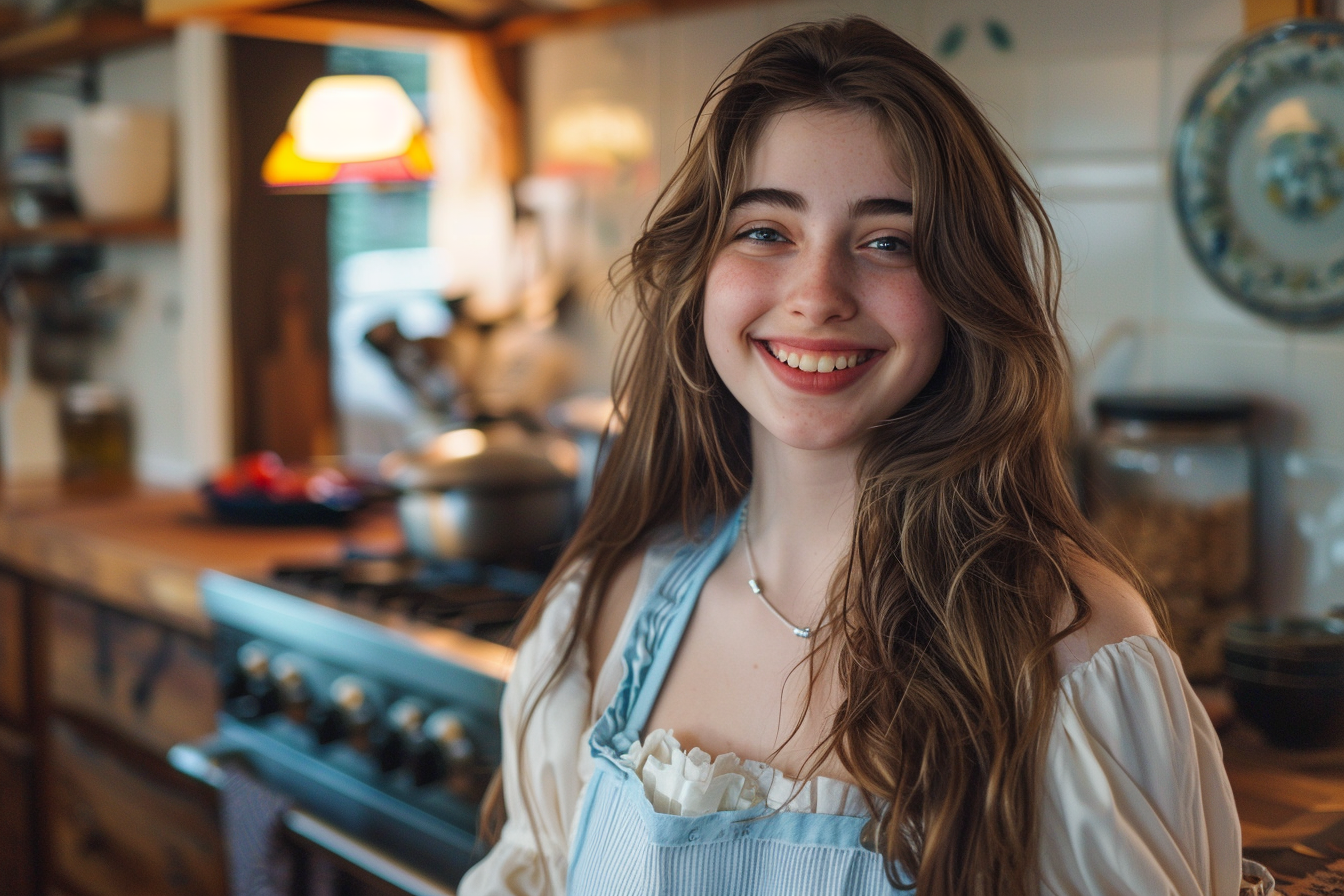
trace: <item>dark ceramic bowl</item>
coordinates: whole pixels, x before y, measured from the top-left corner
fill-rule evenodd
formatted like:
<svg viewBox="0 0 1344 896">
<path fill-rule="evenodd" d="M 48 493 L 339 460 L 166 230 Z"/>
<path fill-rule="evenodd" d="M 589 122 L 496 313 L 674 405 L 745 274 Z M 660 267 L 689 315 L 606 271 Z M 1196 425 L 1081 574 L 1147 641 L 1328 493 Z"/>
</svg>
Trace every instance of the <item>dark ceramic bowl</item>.
<svg viewBox="0 0 1344 896">
<path fill-rule="evenodd" d="M 245 491 L 235 495 L 225 495 L 209 484 L 201 486 L 201 496 L 214 517 L 221 522 L 237 525 L 260 526 L 342 526 L 348 523 L 351 513 L 361 505 L 358 497 L 347 497 L 327 503 L 302 500 L 277 500 L 259 492 Z"/>
<path fill-rule="evenodd" d="M 1338 619 L 1279 616 L 1238 620 L 1228 624 L 1225 650 L 1227 662 L 1250 669 L 1300 676 L 1344 677 L 1344 622 Z"/>
<path fill-rule="evenodd" d="M 1290 617 L 1267 617 L 1235 621 L 1228 626 L 1226 646 L 1226 673 L 1239 716 L 1257 727 L 1271 744 L 1291 748 L 1324 748 L 1344 742 L 1344 621 Z"/>
</svg>

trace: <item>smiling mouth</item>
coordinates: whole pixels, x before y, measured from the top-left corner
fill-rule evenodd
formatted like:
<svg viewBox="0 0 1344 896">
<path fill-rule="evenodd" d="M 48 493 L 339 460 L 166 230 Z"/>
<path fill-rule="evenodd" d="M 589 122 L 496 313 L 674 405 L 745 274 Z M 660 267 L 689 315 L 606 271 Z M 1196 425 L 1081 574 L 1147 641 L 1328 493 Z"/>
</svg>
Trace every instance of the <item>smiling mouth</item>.
<svg viewBox="0 0 1344 896">
<path fill-rule="evenodd" d="M 816 351 L 802 352 L 766 341 L 761 341 L 767 352 L 780 363 L 805 372 L 823 374 L 860 366 L 866 363 L 878 353 L 873 350 L 859 350 L 844 352 L 824 352 Z"/>
</svg>

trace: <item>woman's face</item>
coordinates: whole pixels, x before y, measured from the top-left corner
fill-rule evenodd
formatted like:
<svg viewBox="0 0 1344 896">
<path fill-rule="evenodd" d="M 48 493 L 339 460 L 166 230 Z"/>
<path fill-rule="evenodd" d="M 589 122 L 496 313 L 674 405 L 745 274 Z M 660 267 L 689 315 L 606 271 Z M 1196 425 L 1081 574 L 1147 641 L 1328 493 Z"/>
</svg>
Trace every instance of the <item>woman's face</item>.
<svg viewBox="0 0 1344 896">
<path fill-rule="evenodd" d="M 942 354 L 944 319 L 920 279 L 912 257 L 911 189 L 892 165 L 887 143 L 872 118 L 864 113 L 806 109 L 781 113 L 768 124 L 750 160 L 742 191 L 729 211 L 727 241 L 713 261 L 706 282 L 704 320 L 706 343 L 718 374 L 761 429 L 795 448 L 820 450 L 852 446 L 903 406 L 927 384 Z"/>
</svg>

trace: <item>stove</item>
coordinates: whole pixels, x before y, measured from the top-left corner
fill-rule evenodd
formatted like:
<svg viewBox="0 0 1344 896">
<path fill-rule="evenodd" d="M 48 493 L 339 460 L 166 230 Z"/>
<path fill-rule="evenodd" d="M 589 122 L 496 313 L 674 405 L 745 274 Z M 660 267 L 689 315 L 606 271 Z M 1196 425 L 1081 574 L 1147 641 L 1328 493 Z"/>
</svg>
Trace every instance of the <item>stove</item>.
<svg viewBox="0 0 1344 896">
<path fill-rule="evenodd" d="M 478 857 L 475 836 L 480 800 L 500 759 L 499 702 L 514 656 L 506 641 L 526 603 L 544 579 L 539 572 L 464 563 L 425 563 L 402 557 L 351 555 L 338 565 L 283 565 L 267 580 L 246 580 L 210 571 L 199 580 L 206 609 L 215 624 L 215 660 L 222 696 L 217 735 L 203 751 L 211 757 L 239 759 L 260 782 L 292 799 L 298 809 L 415 876 L 451 887 Z"/>
</svg>

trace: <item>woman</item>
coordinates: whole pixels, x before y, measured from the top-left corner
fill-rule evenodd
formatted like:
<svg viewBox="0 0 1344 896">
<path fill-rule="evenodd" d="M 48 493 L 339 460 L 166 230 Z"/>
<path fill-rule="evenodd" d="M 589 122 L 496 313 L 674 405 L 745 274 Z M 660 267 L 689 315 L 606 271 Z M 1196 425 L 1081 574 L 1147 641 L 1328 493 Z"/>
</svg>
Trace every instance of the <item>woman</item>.
<svg viewBox="0 0 1344 896">
<path fill-rule="evenodd" d="M 787 27 L 757 43 L 710 93 L 689 152 L 632 251 L 626 284 L 640 311 L 615 382 L 624 420 L 579 531 L 520 631 L 521 649 L 504 701 L 503 831 L 496 847 L 462 882 L 460 893 L 883 893 L 913 886 L 920 894 L 1238 893 L 1240 833 L 1216 738 L 1163 638 L 1161 604 L 1076 510 L 1060 449 L 1068 398 L 1066 356 L 1057 317 L 1058 249 L 1036 194 L 994 132 L 954 80 L 917 49 L 870 19 Z"/>
</svg>

